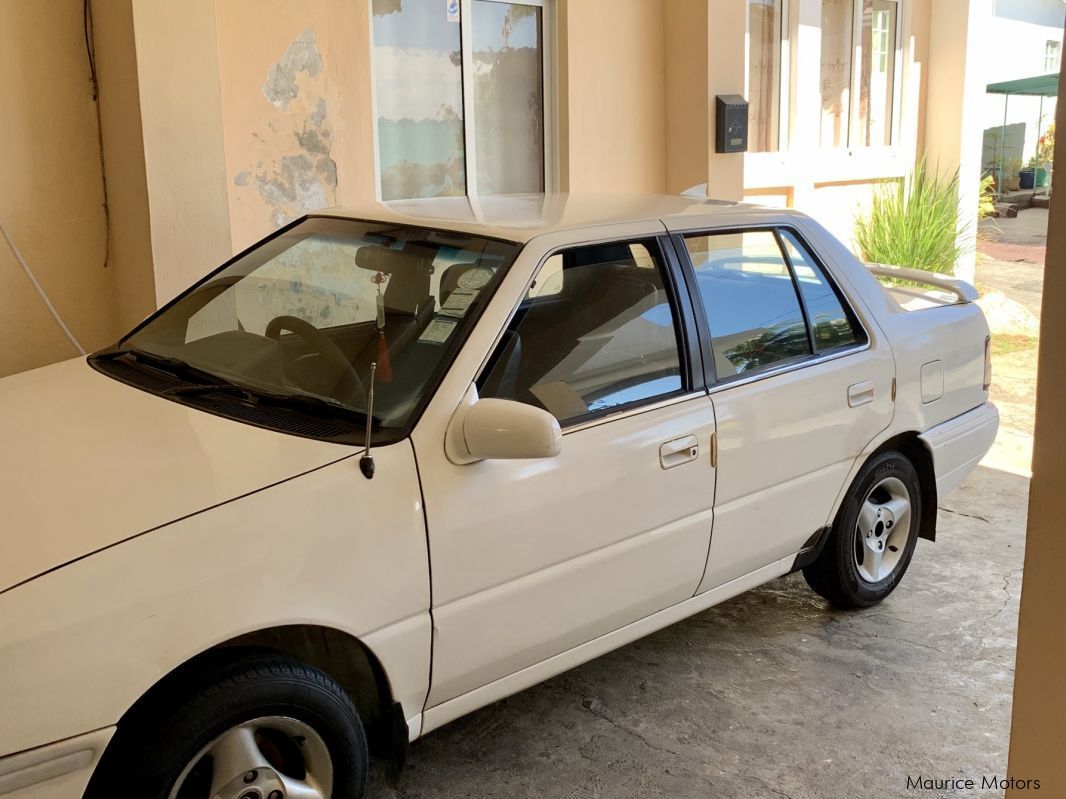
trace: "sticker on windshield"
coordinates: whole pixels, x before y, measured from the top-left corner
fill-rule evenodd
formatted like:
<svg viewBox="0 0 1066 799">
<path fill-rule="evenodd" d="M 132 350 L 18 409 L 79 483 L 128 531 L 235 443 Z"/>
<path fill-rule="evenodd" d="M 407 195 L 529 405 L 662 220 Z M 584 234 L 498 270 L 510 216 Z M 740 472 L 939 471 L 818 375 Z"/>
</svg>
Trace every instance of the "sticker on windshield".
<svg viewBox="0 0 1066 799">
<path fill-rule="evenodd" d="M 441 312 L 450 316 L 460 317 L 464 316 L 478 296 L 479 291 L 474 289 L 469 289 L 457 288 L 451 292 L 441 308 Z"/>
<path fill-rule="evenodd" d="M 457 321 L 434 319 L 426 328 L 420 336 L 418 342 L 437 343 L 445 343 L 457 325 Z"/>
</svg>

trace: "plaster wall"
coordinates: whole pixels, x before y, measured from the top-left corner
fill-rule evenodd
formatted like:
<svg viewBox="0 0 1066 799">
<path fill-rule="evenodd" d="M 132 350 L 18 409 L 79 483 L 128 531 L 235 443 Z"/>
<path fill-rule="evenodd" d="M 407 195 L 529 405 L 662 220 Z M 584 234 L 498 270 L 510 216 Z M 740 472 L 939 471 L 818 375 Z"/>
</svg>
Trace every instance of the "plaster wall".
<svg viewBox="0 0 1066 799">
<path fill-rule="evenodd" d="M 981 110 L 987 84 L 988 44 L 993 23 L 992 0 L 935 0 L 930 16 L 929 96 L 937 101 L 928 103 L 925 133 L 925 148 L 931 163 L 938 165 L 942 172 L 950 172 L 958 168 L 960 175 L 959 220 L 964 232 L 960 234 L 960 241 L 967 253 L 956 263 L 956 273 L 962 278 L 972 282 L 974 275 L 978 196 L 983 146 L 981 131 Z"/>
<path fill-rule="evenodd" d="M 667 187 L 664 0 L 561 0 L 558 7 L 559 49 L 559 92 L 561 189 L 576 192 L 664 192 Z"/>
<path fill-rule="evenodd" d="M 112 272 L 105 267 L 106 231 L 96 115 L 83 36 L 81 0 L 48 0 L 44 2 L 0 2 L 0 74 L 5 76 L 0 132 L 0 216 L 68 326 L 85 347 L 101 346 L 115 335 L 117 327 L 113 313 Z M 0 377 L 77 355 L 48 313 L 6 245 L 0 239 Z"/>
<path fill-rule="evenodd" d="M 137 72 L 157 304 L 163 304 L 200 277 L 227 259 L 231 251 L 228 204 L 225 189 L 222 112 L 214 0 L 186 0 L 178 4 L 167 0 L 133 0 L 133 16 L 137 57 Z"/>
<path fill-rule="evenodd" d="M 310 0 L 297 4 L 281 0 L 228 0 L 217 3 L 218 60 L 225 161 L 225 189 L 231 222 L 230 247 L 235 252 L 304 213 L 335 205 L 353 205 L 377 197 L 370 39 L 371 21 L 368 0 Z"/>
</svg>

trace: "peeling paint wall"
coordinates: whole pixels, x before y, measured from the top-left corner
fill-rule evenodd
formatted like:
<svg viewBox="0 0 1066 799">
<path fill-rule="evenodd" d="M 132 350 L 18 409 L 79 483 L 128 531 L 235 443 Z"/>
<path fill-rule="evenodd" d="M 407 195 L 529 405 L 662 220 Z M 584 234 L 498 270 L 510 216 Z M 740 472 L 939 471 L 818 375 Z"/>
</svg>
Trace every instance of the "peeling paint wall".
<svg viewBox="0 0 1066 799">
<path fill-rule="evenodd" d="M 71 330 L 88 348 L 103 345 L 117 333 L 110 271 L 104 267 L 106 233 L 96 119 L 83 40 L 81 0 L 54 0 L 50 2 L 0 2 L 0 75 L 4 76 L 4 108 L 0 116 L 0 212 L 22 252 Z M 5 244 L 0 239 L 0 377 L 77 355 L 58 329 Z"/>
<path fill-rule="evenodd" d="M 282 0 L 227 0 L 216 5 L 226 162 L 233 248 L 236 252 L 273 230 L 302 215 L 329 206 L 360 203 L 375 196 L 369 31 L 370 27 L 367 0 L 310 0 L 296 4 Z"/>
</svg>

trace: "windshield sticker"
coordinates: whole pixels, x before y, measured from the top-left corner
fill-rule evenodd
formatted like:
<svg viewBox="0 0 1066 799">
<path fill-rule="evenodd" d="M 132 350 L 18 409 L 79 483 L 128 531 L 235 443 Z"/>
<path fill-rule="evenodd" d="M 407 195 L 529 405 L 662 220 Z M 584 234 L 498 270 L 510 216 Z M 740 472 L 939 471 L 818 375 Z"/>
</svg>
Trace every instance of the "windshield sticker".
<svg viewBox="0 0 1066 799">
<path fill-rule="evenodd" d="M 429 343 L 445 343 L 457 326 L 457 321 L 445 319 L 436 319 L 430 323 L 419 337 L 418 341 Z"/>
<path fill-rule="evenodd" d="M 441 312 L 449 316 L 458 317 L 464 316 L 478 296 L 479 290 L 471 289 L 455 288 L 448 297 L 441 308 Z"/>
</svg>

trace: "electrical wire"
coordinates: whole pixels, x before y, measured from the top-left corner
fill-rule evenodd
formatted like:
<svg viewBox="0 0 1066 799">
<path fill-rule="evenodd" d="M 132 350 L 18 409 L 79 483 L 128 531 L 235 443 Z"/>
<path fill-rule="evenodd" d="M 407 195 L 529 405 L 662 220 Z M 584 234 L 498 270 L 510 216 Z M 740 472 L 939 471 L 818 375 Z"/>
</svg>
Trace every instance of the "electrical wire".
<svg viewBox="0 0 1066 799">
<path fill-rule="evenodd" d="M 2 217 L 0 217 L 0 232 L 20 265 L 47 308 L 49 312 L 66 337 L 80 355 L 85 356 L 86 352 L 65 324 L 15 244 Z"/>
</svg>

